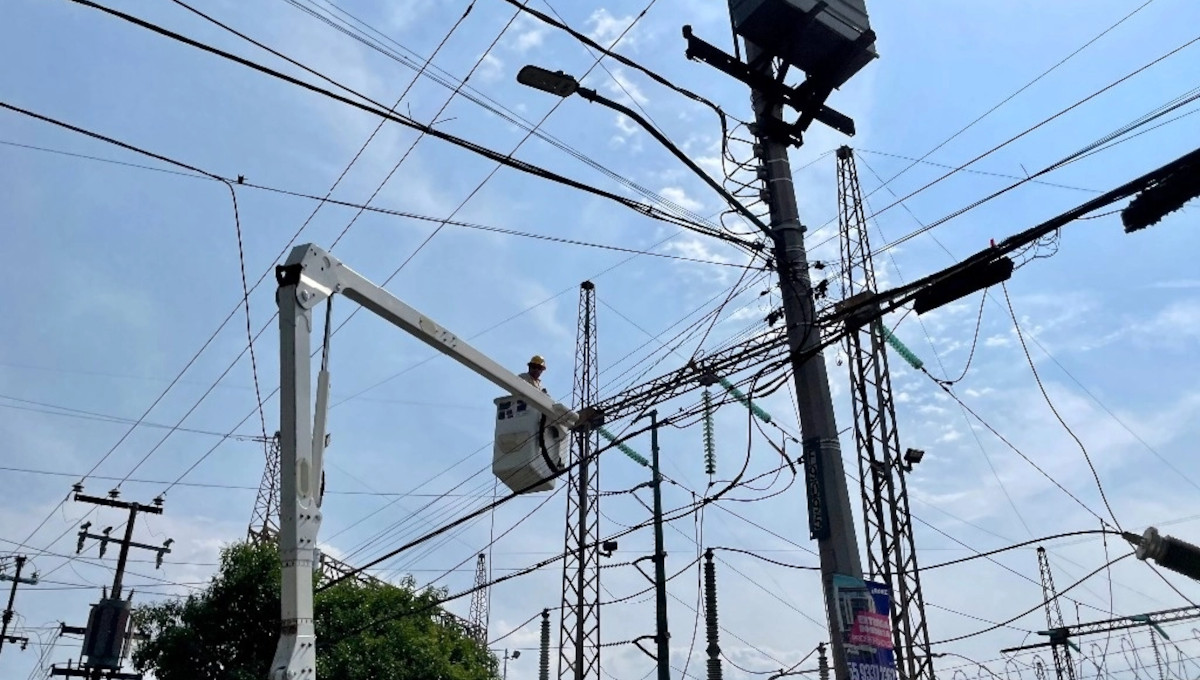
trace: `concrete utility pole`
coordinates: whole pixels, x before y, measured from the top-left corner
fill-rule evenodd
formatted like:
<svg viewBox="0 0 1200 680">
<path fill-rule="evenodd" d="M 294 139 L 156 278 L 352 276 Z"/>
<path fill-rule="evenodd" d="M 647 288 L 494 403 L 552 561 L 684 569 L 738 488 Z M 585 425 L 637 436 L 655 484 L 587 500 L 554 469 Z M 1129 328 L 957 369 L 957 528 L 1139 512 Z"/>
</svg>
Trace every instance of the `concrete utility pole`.
<svg viewBox="0 0 1200 680">
<path fill-rule="evenodd" d="M 5 642 L 9 641 L 22 644 L 22 648 L 29 643 L 27 637 L 8 636 L 8 628 L 15 613 L 13 608 L 18 584 L 36 585 L 38 582 L 36 573 L 33 577 L 22 577 L 21 573 L 27 560 L 27 556 L 17 556 L 15 560 L 16 566 L 15 575 L 10 577 L 6 574 L 0 574 L 0 581 L 11 580 L 12 584 L 7 606 L 2 615 L 2 623 L 0 623 L 0 650 L 2 650 Z"/>
<path fill-rule="evenodd" d="M 820 343 L 820 331 L 815 322 L 815 304 L 803 235 L 805 230 L 800 221 L 786 144 L 767 136 L 759 136 L 759 144 L 775 259 L 779 275 L 784 315 L 793 365 L 797 404 L 803 437 L 803 452 L 809 508 L 810 535 L 818 541 L 823 586 L 829 623 L 836 680 L 849 680 L 845 659 L 833 579 L 835 573 L 861 579 L 862 571 L 827 372 L 822 354 L 816 353 L 806 359 Z M 770 102 L 759 90 L 752 90 L 751 98 L 759 131 L 765 130 L 782 117 L 782 105 Z M 760 63 L 764 75 L 773 76 L 769 57 L 747 40 L 746 57 L 749 64 Z"/>
<path fill-rule="evenodd" d="M 575 95 L 624 114 L 647 131 L 770 240 L 778 272 L 803 440 L 810 536 L 818 541 L 836 680 L 851 680 L 841 637 L 844 629 L 836 597 L 835 575 L 862 581 L 862 572 L 826 369 L 820 352 L 820 329 L 816 326 L 815 303 L 786 145 L 802 143 L 802 133 L 814 120 L 853 135 L 854 121 L 823 104 L 828 95 L 874 57 L 874 33 L 866 28 L 866 19 L 861 0 L 839 3 L 860 16 L 847 25 L 855 36 L 836 29 L 822 17 L 829 4 L 826 0 L 802 3 L 789 0 L 730 3 L 735 34 L 775 40 L 777 49 L 799 52 L 786 57 L 810 74 L 804 84 L 794 89 L 783 85 L 784 70 L 776 75 L 773 58 L 747 37 L 745 63 L 696 37 L 688 25 L 682 31 L 688 42 L 686 57 L 702 61 L 750 85 L 756 124 L 756 153 L 759 157 L 764 199 L 769 208 L 769 225 L 748 209 L 645 119 L 627 107 L 580 85 L 575 77 L 528 64 L 516 75 L 519 83 L 562 97 Z M 782 111 L 784 102 L 802 112 L 795 124 L 783 122 Z M 811 5 L 805 12 L 798 9 L 797 4 Z"/>
</svg>

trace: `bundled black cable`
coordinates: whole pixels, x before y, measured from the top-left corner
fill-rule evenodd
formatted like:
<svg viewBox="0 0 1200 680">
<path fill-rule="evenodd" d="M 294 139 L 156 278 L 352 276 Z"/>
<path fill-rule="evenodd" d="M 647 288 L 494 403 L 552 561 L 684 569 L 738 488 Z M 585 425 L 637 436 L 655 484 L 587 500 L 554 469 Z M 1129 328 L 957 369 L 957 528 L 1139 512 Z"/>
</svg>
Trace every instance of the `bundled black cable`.
<svg viewBox="0 0 1200 680">
<path fill-rule="evenodd" d="M 1140 192 L 1121 213 L 1125 232 L 1130 233 L 1154 225 L 1167 215 L 1182 208 L 1184 204 L 1200 195 L 1200 162 L 1196 162 L 1179 169 Z"/>
</svg>

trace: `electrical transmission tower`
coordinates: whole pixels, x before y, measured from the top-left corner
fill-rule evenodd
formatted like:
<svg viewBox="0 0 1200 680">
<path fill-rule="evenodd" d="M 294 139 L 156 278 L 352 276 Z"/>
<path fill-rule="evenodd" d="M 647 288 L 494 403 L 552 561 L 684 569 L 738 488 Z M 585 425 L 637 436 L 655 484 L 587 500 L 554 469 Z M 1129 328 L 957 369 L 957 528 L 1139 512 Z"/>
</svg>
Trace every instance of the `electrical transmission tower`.
<svg viewBox="0 0 1200 680">
<path fill-rule="evenodd" d="M 478 557 L 474 585 L 475 590 L 472 595 L 468 618 L 472 632 L 481 645 L 486 645 L 489 613 L 489 601 L 488 574 L 485 554 L 481 553 Z"/>
<path fill-rule="evenodd" d="M 247 537 L 253 542 L 274 541 L 279 529 L 279 519 L 280 499 L 279 494 L 280 472 L 280 437 L 277 431 L 274 437 L 265 444 L 265 465 Z"/>
<path fill-rule="evenodd" d="M 1048 629 L 1051 637 L 1050 641 L 1057 680 L 1076 680 L 1076 674 L 1069 648 L 1067 628 L 1065 627 L 1047 554 L 1044 548 L 1039 546 L 1037 550 L 1037 555 Z"/>
<path fill-rule="evenodd" d="M 847 320 L 846 346 L 853 404 L 855 440 L 858 453 L 870 578 L 890 585 L 892 592 L 891 622 L 896 665 L 901 680 L 933 680 L 934 676 L 927 623 L 919 576 L 905 476 L 911 465 L 919 460 L 920 452 L 901 457 L 887 356 L 887 332 L 878 320 L 856 321 L 853 317 Z M 852 150 L 844 146 L 837 151 L 837 175 L 842 257 L 846 299 L 867 297 L 877 290 L 863 202 Z"/>
<path fill-rule="evenodd" d="M 598 436 L 593 429 L 575 434 L 568 476 L 566 528 L 559 677 L 571 680 L 595 680 L 599 678 L 600 611 L 599 603 L 599 515 L 598 500 L 599 482 L 598 465 L 587 458 L 599 447 Z M 573 405 L 576 410 L 598 403 L 595 306 L 595 285 L 585 280 L 580 287 L 580 296 L 574 382 Z"/>
</svg>

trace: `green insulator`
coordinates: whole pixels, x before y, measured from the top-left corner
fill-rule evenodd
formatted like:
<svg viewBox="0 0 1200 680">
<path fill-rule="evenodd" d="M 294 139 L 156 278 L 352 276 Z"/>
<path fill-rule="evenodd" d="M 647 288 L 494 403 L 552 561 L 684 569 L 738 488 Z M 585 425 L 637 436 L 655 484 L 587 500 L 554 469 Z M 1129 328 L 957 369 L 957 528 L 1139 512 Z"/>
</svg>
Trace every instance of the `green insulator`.
<svg viewBox="0 0 1200 680">
<path fill-rule="evenodd" d="M 762 409 L 751 401 L 747 396 L 725 378 L 718 378 L 718 382 L 733 396 L 753 413 L 757 417 L 762 421 L 768 424 L 772 422 L 772 418 L 769 413 Z"/>
<path fill-rule="evenodd" d="M 923 361 L 918 357 L 905 345 L 883 324 L 879 323 L 878 327 L 884 337 L 885 341 L 908 363 L 916 370 L 921 370 L 923 367 Z"/>
<path fill-rule="evenodd" d="M 703 393 L 704 421 L 704 450 L 705 472 L 710 476 L 715 474 L 715 448 L 713 407 L 712 403 L 711 392 L 706 388 Z"/>
<path fill-rule="evenodd" d="M 645 467 L 649 467 L 649 461 L 623 442 L 618 442 L 616 436 L 603 427 L 598 427 L 597 430 L 602 436 L 610 442 L 614 443 L 618 449 L 632 460 Z"/>
</svg>

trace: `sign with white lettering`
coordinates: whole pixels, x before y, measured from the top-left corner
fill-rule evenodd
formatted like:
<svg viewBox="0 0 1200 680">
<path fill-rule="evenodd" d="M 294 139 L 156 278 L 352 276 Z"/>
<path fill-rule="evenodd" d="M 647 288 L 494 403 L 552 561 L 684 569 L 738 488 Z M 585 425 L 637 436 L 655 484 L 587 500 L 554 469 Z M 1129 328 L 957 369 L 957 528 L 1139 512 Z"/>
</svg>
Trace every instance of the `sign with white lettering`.
<svg viewBox="0 0 1200 680">
<path fill-rule="evenodd" d="M 835 573 L 833 580 L 838 608 L 840 632 L 846 657 L 850 680 L 897 680 L 890 617 L 891 595 L 889 586 L 842 575 Z"/>
</svg>

